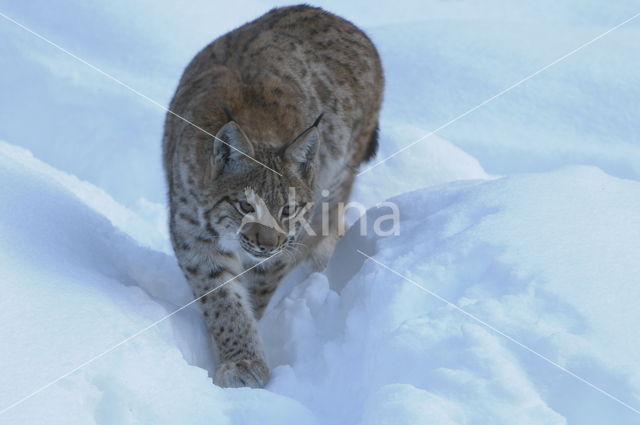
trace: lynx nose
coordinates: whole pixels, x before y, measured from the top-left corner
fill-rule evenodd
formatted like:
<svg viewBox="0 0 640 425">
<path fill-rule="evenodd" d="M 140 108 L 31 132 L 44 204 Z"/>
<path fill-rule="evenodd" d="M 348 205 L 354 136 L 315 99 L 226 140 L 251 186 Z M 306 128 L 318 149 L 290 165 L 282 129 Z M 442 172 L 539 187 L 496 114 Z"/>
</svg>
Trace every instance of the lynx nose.
<svg viewBox="0 0 640 425">
<path fill-rule="evenodd" d="M 256 245 L 258 249 L 262 252 L 270 252 L 275 250 L 279 248 L 284 238 L 283 234 L 276 230 L 263 225 L 259 224 L 258 229 L 256 233 Z"/>
</svg>

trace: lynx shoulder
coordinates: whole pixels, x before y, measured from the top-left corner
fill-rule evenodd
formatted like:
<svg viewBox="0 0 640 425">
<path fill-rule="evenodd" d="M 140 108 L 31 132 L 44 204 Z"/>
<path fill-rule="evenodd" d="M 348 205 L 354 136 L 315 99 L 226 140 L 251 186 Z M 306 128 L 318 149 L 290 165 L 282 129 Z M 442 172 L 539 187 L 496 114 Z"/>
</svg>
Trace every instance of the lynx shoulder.
<svg viewBox="0 0 640 425">
<path fill-rule="evenodd" d="M 342 219 L 339 204 L 347 202 L 358 165 L 375 155 L 384 78 L 378 54 L 370 39 L 352 23 L 316 7 L 296 6 L 275 9 L 215 40 L 196 55 L 183 73 L 165 121 L 163 154 L 169 194 L 171 238 L 178 262 L 200 303 L 218 360 L 215 382 L 223 386 L 264 386 L 270 374 L 256 324 L 282 277 L 299 262 L 307 260 L 318 270 L 324 267 L 339 237 Z"/>
</svg>

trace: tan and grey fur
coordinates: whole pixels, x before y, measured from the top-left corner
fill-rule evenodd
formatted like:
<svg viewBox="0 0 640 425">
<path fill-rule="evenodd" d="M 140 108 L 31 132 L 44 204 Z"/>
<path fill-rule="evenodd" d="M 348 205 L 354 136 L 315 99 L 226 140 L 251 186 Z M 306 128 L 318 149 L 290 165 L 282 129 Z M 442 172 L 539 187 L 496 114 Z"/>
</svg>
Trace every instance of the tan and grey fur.
<svg viewBox="0 0 640 425">
<path fill-rule="evenodd" d="M 295 6 L 275 9 L 216 40 L 198 53 L 185 70 L 170 106 L 171 113 L 167 114 L 163 141 L 164 163 L 169 190 L 171 236 L 177 259 L 197 298 L 203 295 L 261 261 L 268 260 L 201 299 L 205 320 L 219 359 L 215 380 L 221 386 L 264 386 L 270 376 L 256 323 L 281 279 L 296 264 L 307 259 L 318 269 L 324 267 L 339 237 L 340 221 L 337 204 L 347 201 L 357 167 L 375 154 L 379 111 L 382 98 L 383 76 L 379 57 L 373 44 L 363 32 L 349 22 L 320 9 L 307 6 Z M 283 230 L 293 229 L 293 236 L 258 223 L 240 225 L 244 214 L 259 207 L 250 199 L 246 199 L 247 187 L 255 192 Z M 308 218 L 318 236 L 309 236 L 300 222 L 284 216 L 284 205 L 290 206 L 289 215 Z M 328 228 L 321 229 L 320 205 L 323 201 L 329 204 Z M 287 198 L 290 188 L 295 188 L 296 203 L 289 205 Z"/>
</svg>

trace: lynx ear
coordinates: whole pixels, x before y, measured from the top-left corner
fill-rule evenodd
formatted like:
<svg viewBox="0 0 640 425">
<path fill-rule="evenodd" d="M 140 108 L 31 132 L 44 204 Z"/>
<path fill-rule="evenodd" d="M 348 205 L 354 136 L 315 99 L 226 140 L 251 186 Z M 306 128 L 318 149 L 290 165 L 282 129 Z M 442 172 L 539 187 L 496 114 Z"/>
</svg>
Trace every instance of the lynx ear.
<svg viewBox="0 0 640 425">
<path fill-rule="evenodd" d="M 224 168 L 236 169 L 246 163 L 254 154 L 253 146 L 246 135 L 235 121 L 230 121 L 219 130 L 214 141 L 214 160 L 218 169 L 221 170 Z"/>
<path fill-rule="evenodd" d="M 318 130 L 314 125 L 301 134 L 292 142 L 287 147 L 285 153 L 285 157 L 297 167 L 301 174 L 305 177 L 313 166 L 314 160 L 318 150 L 320 136 Z"/>
</svg>

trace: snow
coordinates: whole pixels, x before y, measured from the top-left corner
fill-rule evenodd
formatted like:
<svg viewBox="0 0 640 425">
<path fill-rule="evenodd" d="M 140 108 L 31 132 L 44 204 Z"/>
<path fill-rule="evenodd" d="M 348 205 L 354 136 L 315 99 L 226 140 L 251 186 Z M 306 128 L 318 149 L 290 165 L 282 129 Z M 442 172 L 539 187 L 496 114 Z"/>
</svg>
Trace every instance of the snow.
<svg viewBox="0 0 640 425">
<path fill-rule="evenodd" d="M 359 177 L 352 198 L 368 208 L 364 235 L 356 222 L 342 240 L 326 271 L 311 274 L 301 266 L 280 286 L 260 324 L 273 374 L 266 390 L 220 389 L 209 378 L 215 368 L 201 314 L 196 304 L 167 317 L 193 298 L 173 258 L 168 240 L 159 142 L 164 112 L 2 19 L 0 91 L 0 146 L 0 377 L 0 424 L 343 424 L 366 425 L 401 424 L 628 424 L 640 422 L 640 368 L 637 363 L 640 286 L 640 183 L 637 51 L 638 21 L 628 24 Z M 364 26 L 381 49 L 388 83 L 382 121 L 380 160 L 419 139 L 465 111 L 638 12 L 632 0 L 603 5 L 596 1 L 483 2 L 430 0 L 403 5 L 326 1 L 322 5 Z M 185 62 L 209 40 L 272 7 L 264 1 L 253 1 L 231 6 L 199 1 L 188 7 L 170 2 L 67 2 L 54 7 L 39 1 L 1 4 L 0 9 L 166 105 Z M 379 204 L 388 199 L 400 207 L 399 235 L 375 235 L 374 221 L 389 211 Z"/>
<path fill-rule="evenodd" d="M 83 364 L 190 301 L 191 294 L 172 257 L 145 247 L 108 221 L 107 216 L 132 218 L 119 223 L 135 227 L 134 215 L 115 203 L 100 190 L 41 163 L 22 149 L 3 143 L 0 152 L 0 179 L 4 187 L 0 195 L 0 251 L 3 255 L 0 265 L 3 294 L 0 311 L 0 332 L 3 343 L 0 353 L 0 368 L 4 384 L 0 388 L 0 398 L 3 408 Z M 175 424 L 177 420 L 195 424 L 254 422 L 264 419 L 272 423 L 309 423 L 310 413 L 298 403 L 265 390 L 254 395 L 243 389 L 228 391 L 213 386 L 206 370 L 191 364 L 212 365 L 201 313 L 196 309 L 185 309 L 178 314 L 150 329 L 0 416 L 2 423 L 97 424 L 134 423 Z M 101 203 L 107 213 L 104 217 L 94 209 Z"/>
<path fill-rule="evenodd" d="M 350 200 L 369 207 L 399 194 L 429 186 L 436 185 L 458 180 L 487 179 L 492 178 L 483 168 L 477 160 L 450 142 L 435 135 L 424 136 L 429 133 L 425 131 L 418 126 L 397 124 L 389 128 L 390 134 L 386 136 L 380 147 L 376 158 L 362 168 Z M 415 141 L 424 138 L 410 148 L 411 152 L 405 155 L 402 162 L 402 167 L 398 167 L 395 159 L 384 160 L 396 153 L 403 142 L 408 140 Z M 424 169 L 430 172 L 416 175 L 415 169 Z M 386 184 L 378 184 L 382 180 Z"/>
<path fill-rule="evenodd" d="M 475 106 L 639 12 L 637 0 L 620 0 L 603 4 L 602 0 L 531 0 L 514 2 L 507 0 L 410 0 L 400 7 L 394 2 L 322 0 L 314 3 L 339 14 L 364 27 L 381 51 L 387 85 L 381 126 L 383 146 L 399 148 L 436 129 Z M 165 189 L 159 157 L 164 111 L 0 17 L 0 35 L 5 42 L 0 45 L 0 93 L 0 138 L 27 148 L 44 161 L 106 190 L 114 199 L 139 213 L 139 198 L 163 204 Z M 542 172 L 573 164 L 594 165 L 615 176 L 640 180 L 640 109 L 636 107 L 640 84 L 637 66 L 640 56 L 635 42 L 640 36 L 640 20 L 628 23 L 444 129 L 438 134 L 479 160 L 488 173 L 499 175 L 517 172 Z M 161 104 L 167 106 L 186 63 L 210 40 L 274 7 L 274 3 L 264 0 L 245 0 L 233 4 L 196 0 L 187 3 L 168 0 L 91 2 L 70 0 L 52 6 L 46 1 L 13 2 L 0 0 L 0 10 Z M 413 148 L 395 158 L 389 165 L 396 171 L 415 157 Z M 412 128 L 416 135 L 397 137 L 396 128 Z"/>
<path fill-rule="evenodd" d="M 223 390 L 213 385 L 206 371 L 214 370 L 199 310 L 190 307 L 129 341 L 3 414 L 7 423 L 171 423 L 233 423 L 414 424 L 429 421 L 440 424 L 532 424 L 601 423 L 606 418 L 620 424 L 636 421 L 636 414 L 483 325 L 483 321 L 631 405 L 638 405 L 640 369 L 635 361 L 640 339 L 633 327 L 620 325 L 640 321 L 637 308 L 640 240 L 640 183 L 612 177 L 593 167 L 574 166 L 547 173 L 459 181 L 435 185 L 392 198 L 401 210 L 401 234 L 379 238 L 371 231 L 378 209 L 369 210 L 365 236 L 356 223 L 342 240 L 328 270 L 284 286 L 282 298 L 271 305 L 261 325 L 274 375 L 266 390 Z M 4 188 L 0 201 L 3 290 L 0 333 L 3 341 L 0 368 L 5 381 L 0 397 L 6 407 L 190 301 L 190 293 L 172 258 L 135 240 L 127 230 L 136 216 L 95 187 L 51 168 L 21 149 L 3 142 L 0 151 L 0 177 Z M 394 270 L 482 320 L 475 321 L 390 271 Z M 460 151 L 442 148 L 439 161 L 460 160 Z M 389 269 L 363 257 L 358 248 Z M 112 217 L 129 217 L 115 226 Z"/>
</svg>

